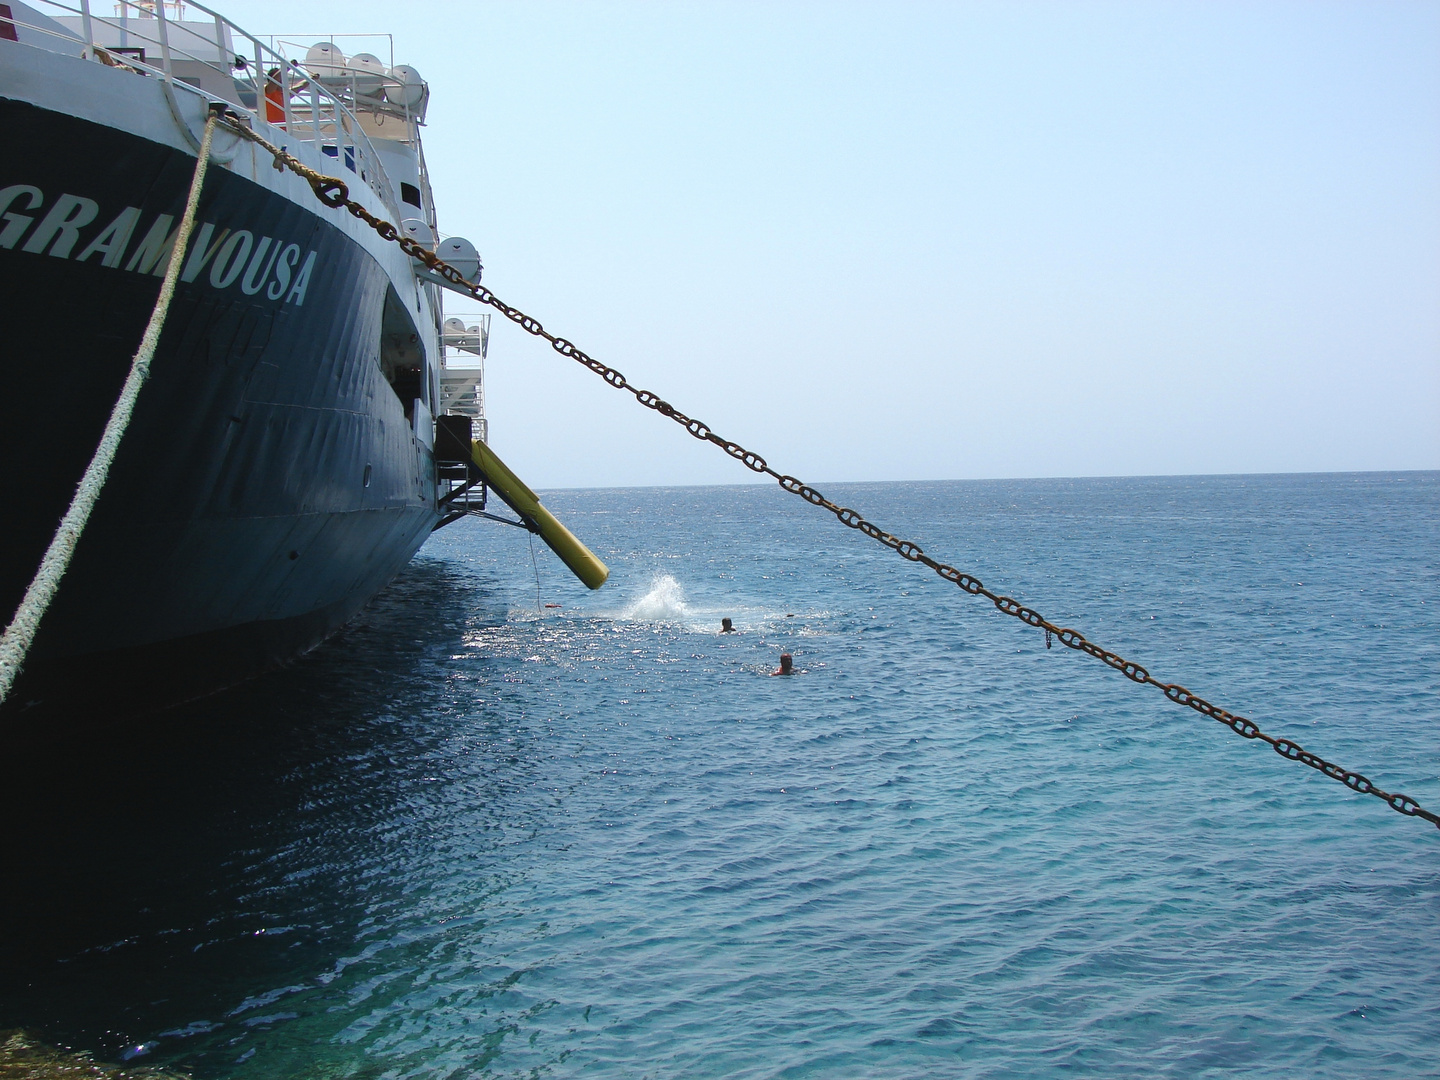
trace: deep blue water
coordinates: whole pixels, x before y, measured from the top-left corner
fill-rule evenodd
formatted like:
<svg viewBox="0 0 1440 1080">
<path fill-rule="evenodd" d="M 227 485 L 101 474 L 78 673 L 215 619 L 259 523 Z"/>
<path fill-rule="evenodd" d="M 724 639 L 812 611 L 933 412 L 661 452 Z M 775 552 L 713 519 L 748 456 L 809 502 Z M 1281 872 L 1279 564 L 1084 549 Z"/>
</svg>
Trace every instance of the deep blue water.
<svg viewBox="0 0 1440 1080">
<path fill-rule="evenodd" d="M 1440 1075 L 1440 831 L 1293 763 L 1057 644 L 776 489 L 734 488 L 551 492 L 546 502 L 611 564 L 611 584 L 590 595 L 538 546 L 538 594 L 526 533 L 476 521 L 447 528 L 350 629 L 292 669 L 150 721 L 5 755 L 0 1020 L 117 1059 L 127 1051 L 207 1077 L 1411 1077 Z M 1053 619 L 1433 809 L 1440 807 L 1440 473 L 834 485 L 822 490 Z M 767 677 L 784 649 L 804 674 Z"/>
</svg>

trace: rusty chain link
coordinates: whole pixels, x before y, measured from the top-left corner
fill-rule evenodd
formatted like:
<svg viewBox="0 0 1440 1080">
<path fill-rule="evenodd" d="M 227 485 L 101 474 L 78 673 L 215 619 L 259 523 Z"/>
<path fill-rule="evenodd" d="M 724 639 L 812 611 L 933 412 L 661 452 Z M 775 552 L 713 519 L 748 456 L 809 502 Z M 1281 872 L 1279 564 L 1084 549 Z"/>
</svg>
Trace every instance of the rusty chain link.
<svg viewBox="0 0 1440 1080">
<path fill-rule="evenodd" d="M 927 556 L 919 546 L 882 530 L 854 510 L 835 503 L 795 477 L 776 471 L 759 455 L 715 433 L 707 424 L 682 412 L 656 394 L 633 386 L 621 372 L 589 356 L 569 341 L 547 331 L 539 321 L 500 300 L 490 289 L 472 282 L 413 239 L 402 235 L 393 223 L 376 216 L 351 198 L 345 181 L 319 173 L 250 129 L 241 117 L 229 112 L 222 118 L 229 129 L 263 147 L 273 155 L 276 170 L 289 169 L 307 181 L 319 199 L 330 208 L 344 208 L 435 273 L 502 313 L 528 333 L 544 339 L 559 353 L 582 364 L 617 389 L 631 393 L 640 404 L 682 425 L 694 438 L 712 443 L 753 471 L 773 477 L 783 489 L 831 512 L 840 522 L 867 535 L 911 561 L 921 563 L 966 592 L 990 600 L 998 610 L 1053 635 L 1065 646 L 1098 659 L 1136 683 L 1158 687 L 1170 701 L 1187 707 L 1226 726 L 1245 739 L 1264 741 L 1283 757 L 1306 765 L 1360 793 L 1373 795 L 1401 814 L 1424 819 L 1440 829 L 1440 816 L 1425 810 L 1410 796 L 1383 791 L 1363 775 L 1345 769 L 1305 750 L 1294 741 L 1265 734 L 1254 722 L 1207 701 L 1180 685 L 1159 681 L 1143 667 L 1093 643 L 1077 630 L 1058 626 L 1014 599 L 989 590 L 975 577 Z"/>
</svg>

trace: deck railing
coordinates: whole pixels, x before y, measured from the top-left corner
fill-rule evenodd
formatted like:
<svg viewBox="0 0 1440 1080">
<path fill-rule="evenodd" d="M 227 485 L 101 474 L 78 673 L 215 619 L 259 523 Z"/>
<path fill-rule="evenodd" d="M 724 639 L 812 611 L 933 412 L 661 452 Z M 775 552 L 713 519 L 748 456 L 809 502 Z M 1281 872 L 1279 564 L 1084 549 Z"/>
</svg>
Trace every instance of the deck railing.
<svg viewBox="0 0 1440 1080">
<path fill-rule="evenodd" d="M 402 216 L 394 191 L 368 131 L 393 124 L 392 132 L 376 132 L 376 137 L 410 146 L 418 153 L 418 127 L 424 116 L 408 104 L 387 100 L 386 91 L 404 90 L 404 85 L 386 74 L 340 70 L 313 74 L 284 52 L 284 42 L 260 39 L 200 2 L 164 0 L 122 0 L 113 4 L 114 16 L 97 14 L 89 0 L 34 0 L 45 22 L 27 21 L 22 10 L 6 20 L 9 38 L 22 29 L 26 41 L 36 34 L 45 46 L 162 79 L 176 91 L 225 101 L 298 141 L 315 143 L 325 155 L 336 158 L 336 167 L 353 172 L 375 191 L 398 222 Z M 184 17 L 191 10 L 205 14 L 205 20 Z"/>
</svg>

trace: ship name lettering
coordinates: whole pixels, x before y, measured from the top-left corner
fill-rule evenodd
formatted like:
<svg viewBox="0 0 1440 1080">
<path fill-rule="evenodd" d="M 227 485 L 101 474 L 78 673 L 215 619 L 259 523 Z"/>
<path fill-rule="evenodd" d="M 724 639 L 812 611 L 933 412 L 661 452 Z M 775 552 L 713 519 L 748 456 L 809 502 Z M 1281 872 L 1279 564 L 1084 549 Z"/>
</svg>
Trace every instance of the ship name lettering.
<svg viewBox="0 0 1440 1080">
<path fill-rule="evenodd" d="M 303 304 L 311 273 L 316 260 L 317 253 L 312 250 L 307 255 L 304 263 L 287 298 L 287 302 L 293 302 L 298 305 Z"/>
<path fill-rule="evenodd" d="M 289 285 L 293 268 L 299 257 L 299 248 L 297 244 L 291 243 L 280 252 L 275 263 L 275 278 L 266 293 L 267 298 L 274 300 L 284 295 Z"/>
<path fill-rule="evenodd" d="M 16 212 L 9 212 L 16 199 L 23 195 L 28 197 L 28 202 L 24 209 L 35 210 L 43 203 L 43 195 L 38 188 L 27 185 L 13 185 L 0 191 L 0 220 L 5 223 L 4 229 L 0 231 L 0 247 L 12 249 L 34 219 Z"/>
<path fill-rule="evenodd" d="M 247 230 L 239 230 L 231 235 L 216 257 L 209 276 L 209 283 L 217 289 L 227 289 L 238 277 L 243 270 L 253 245 L 253 234 Z"/>
<path fill-rule="evenodd" d="M 220 229 L 212 222 L 201 222 L 194 233 L 180 278 L 185 283 L 195 283 L 209 265 L 208 285 L 221 290 L 239 283 L 242 293 L 303 306 L 318 252 L 307 251 L 302 264 L 300 245 L 262 235 L 257 245 L 253 231 Z M 0 188 L 0 248 L 13 250 L 29 232 L 21 251 L 69 259 L 81 240 L 81 232 L 98 218 L 101 206 L 92 199 L 68 193 L 61 194 L 40 218 L 45 199 L 42 189 L 24 183 Z M 78 262 L 97 260 L 104 267 L 163 277 L 169 266 L 178 232 L 173 214 L 158 214 L 132 247 L 131 243 L 142 222 L 143 210 L 129 205 L 99 230 L 73 258 Z"/>
<path fill-rule="evenodd" d="M 155 220 L 133 251 L 124 269 L 146 273 L 157 271 L 157 276 L 162 276 L 167 269 L 178 229 L 172 229 L 173 216 L 161 213 Z"/>
<path fill-rule="evenodd" d="M 99 213 L 99 205 L 93 200 L 67 193 L 60 196 L 26 242 L 22 250 L 31 253 L 41 253 L 49 245 L 49 255 L 67 259 L 79 237 L 80 228 L 92 222 Z"/>
<path fill-rule="evenodd" d="M 214 232 L 214 224 L 204 223 L 193 241 L 180 279 L 188 283 L 196 280 L 206 265 L 216 254 L 230 233 L 228 228 L 221 231 L 220 235 L 212 244 L 210 239 Z M 165 264 L 168 268 L 168 250 L 173 250 L 174 235 L 169 240 Z M 163 276 L 164 270 L 157 271 Z"/>
<path fill-rule="evenodd" d="M 96 254 L 102 255 L 101 264 L 108 267 L 115 267 L 119 265 L 141 213 L 138 207 L 127 207 L 88 244 L 76 258 L 76 262 L 83 262 Z"/>
<path fill-rule="evenodd" d="M 256 269 L 263 261 L 267 252 L 271 247 L 273 240 L 269 237 L 262 237 L 261 241 L 247 268 L 241 283 L 242 292 L 248 295 L 255 295 L 264 287 L 275 258 L 279 250 L 278 244 L 270 254 L 270 261 L 264 263 L 264 268 L 257 282 L 255 273 Z"/>
</svg>

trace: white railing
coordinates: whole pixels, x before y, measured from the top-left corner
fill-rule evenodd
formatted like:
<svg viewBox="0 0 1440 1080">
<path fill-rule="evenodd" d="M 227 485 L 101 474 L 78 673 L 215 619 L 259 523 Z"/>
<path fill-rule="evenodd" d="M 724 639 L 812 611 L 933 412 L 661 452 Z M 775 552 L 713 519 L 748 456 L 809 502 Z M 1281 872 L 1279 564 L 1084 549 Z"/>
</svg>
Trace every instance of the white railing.
<svg viewBox="0 0 1440 1080">
<path fill-rule="evenodd" d="M 89 1 L 37 0 L 45 24 L 27 23 L 22 9 L 6 22 L 62 52 L 76 45 L 81 56 L 162 79 L 177 90 L 224 101 L 304 142 L 313 142 L 341 168 L 355 173 L 376 192 L 398 222 L 403 214 L 370 135 L 419 150 L 418 127 L 423 120 L 424 99 L 416 106 L 386 99 L 386 90 L 402 98 L 415 89 L 381 73 L 339 70 L 312 74 L 284 51 L 291 41 L 262 40 L 206 6 L 189 0 L 119 0 L 113 16 L 96 14 Z M 202 12 L 206 20 L 183 18 L 190 11 Z"/>
<path fill-rule="evenodd" d="M 440 371 L 441 413 L 469 416 L 477 422 L 477 437 L 487 442 L 485 411 L 484 363 L 488 349 L 490 313 L 453 313 L 442 328 L 441 342 L 442 346 Z"/>
</svg>

